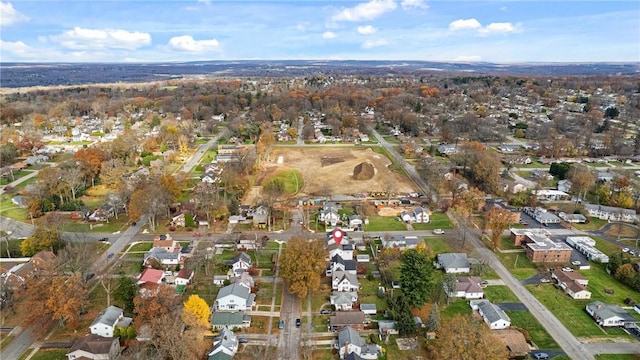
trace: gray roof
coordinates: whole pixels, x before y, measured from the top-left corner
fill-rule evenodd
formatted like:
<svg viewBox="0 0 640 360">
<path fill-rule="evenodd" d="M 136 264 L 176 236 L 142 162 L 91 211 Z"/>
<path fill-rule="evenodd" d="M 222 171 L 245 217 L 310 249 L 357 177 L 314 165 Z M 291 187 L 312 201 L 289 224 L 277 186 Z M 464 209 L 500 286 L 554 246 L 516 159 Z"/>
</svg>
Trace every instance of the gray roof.
<svg viewBox="0 0 640 360">
<path fill-rule="evenodd" d="M 359 332 L 349 326 L 347 326 L 340 330 L 338 334 L 338 344 L 340 348 L 344 346 L 347 343 L 360 347 L 364 347 L 365 343 L 364 339 L 360 337 Z"/>
<path fill-rule="evenodd" d="M 357 293 L 355 292 L 339 292 L 335 291 L 330 297 L 330 300 L 333 305 L 346 305 L 353 304 L 354 295 L 355 293 L 355 297 L 357 300 Z"/>
<path fill-rule="evenodd" d="M 504 311 L 495 305 L 490 302 L 485 300 L 478 303 L 478 309 L 482 312 L 483 316 L 490 324 L 502 319 L 503 320 L 510 322 L 510 319 Z"/>
<path fill-rule="evenodd" d="M 253 263 L 252 262 L 251 258 L 246 253 L 242 252 L 241 252 L 233 258 L 232 263 L 232 264 L 236 263 L 241 260 L 246 263 L 249 264 Z"/>
<path fill-rule="evenodd" d="M 468 261 L 466 253 L 446 253 L 442 254 L 437 254 L 438 261 L 444 269 L 451 268 L 466 268 L 470 267 L 469 261 Z"/>
<path fill-rule="evenodd" d="M 380 329 L 384 329 L 391 330 L 395 329 L 396 323 L 395 321 L 387 320 L 379 320 L 378 323 L 378 328 Z"/>
<path fill-rule="evenodd" d="M 361 311 L 370 310 L 377 311 L 377 307 L 375 303 L 364 303 L 360 305 L 360 309 Z"/>
<path fill-rule="evenodd" d="M 251 316 L 246 314 L 242 312 L 221 312 L 217 311 L 212 313 L 211 320 L 211 324 L 213 327 L 230 326 L 238 326 L 242 325 L 243 321 L 251 321 Z"/>
<path fill-rule="evenodd" d="M 218 335 L 214 339 L 214 345 L 209 355 L 209 359 L 216 359 L 215 354 L 211 354 L 215 351 L 220 348 L 226 348 L 229 352 L 236 353 L 238 346 L 238 340 L 235 334 L 230 330 L 226 326 L 220 330 Z"/>
<path fill-rule="evenodd" d="M 71 348 L 69 349 L 68 354 L 79 350 L 87 352 L 91 354 L 98 355 L 102 355 L 109 354 L 115 340 L 116 341 L 120 341 L 113 337 L 104 337 L 92 334 L 89 334 L 75 341 Z"/>
<path fill-rule="evenodd" d="M 144 261 L 146 261 L 150 258 L 154 258 L 160 260 L 168 260 L 179 259 L 180 253 L 168 252 L 163 248 L 161 248 L 155 247 L 157 248 L 153 248 L 144 255 Z"/>
<path fill-rule="evenodd" d="M 593 312 L 595 317 L 604 320 L 614 317 L 619 317 L 627 322 L 639 322 L 637 319 L 621 307 L 617 305 L 610 304 L 606 304 L 600 301 L 595 301 L 585 306 Z"/>
<path fill-rule="evenodd" d="M 250 298 L 251 292 L 250 294 L 250 289 L 237 283 L 235 283 L 221 288 L 219 291 L 216 299 L 220 299 L 230 295 L 234 295 L 246 299 Z"/>
<path fill-rule="evenodd" d="M 334 282 L 337 277 L 339 282 L 343 281 L 345 278 L 352 285 L 356 287 L 357 287 L 361 286 L 357 278 L 357 275 L 344 271 L 336 271 L 332 273 L 332 283 Z"/>
<path fill-rule="evenodd" d="M 585 204 L 585 209 L 588 210 L 600 211 L 608 213 L 619 214 L 633 215 L 634 216 L 636 215 L 636 211 L 632 209 L 627 209 L 615 207 L 599 205 L 595 204 Z"/>
<path fill-rule="evenodd" d="M 118 307 L 114 306 L 109 306 L 100 313 L 92 323 L 91 326 L 99 324 L 104 324 L 109 326 L 113 326 L 118 321 L 119 317 L 123 315 L 123 310 Z"/>
<path fill-rule="evenodd" d="M 355 260 L 345 260 L 339 255 L 337 254 L 330 260 L 334 263 L 338 263 L 343 265 L 346 272 L 347 271 L 351 270 L 355 270 L 357 269 L 357 265 Z"/>
</svg>

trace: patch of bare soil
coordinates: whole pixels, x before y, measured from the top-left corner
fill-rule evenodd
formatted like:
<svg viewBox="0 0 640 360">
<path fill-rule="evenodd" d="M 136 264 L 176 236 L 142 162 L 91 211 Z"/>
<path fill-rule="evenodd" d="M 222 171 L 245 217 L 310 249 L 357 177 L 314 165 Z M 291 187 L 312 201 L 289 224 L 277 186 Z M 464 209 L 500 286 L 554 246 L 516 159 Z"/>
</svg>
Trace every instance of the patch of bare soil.
<svg viewBox="0 0 640 360">
<path fill-rule="evenodd" d="M 406 351 L 418 348 L 418 344 L 415 338 L 397 338 L 396 341 L 399 350 L 404 351 Z"/>
<path fill-rule="evenodd" d="M 308 147 L 304 148 L 276 148 L 269 158 L 276 159 L 282 154 L 284 160 L 282 164 L 268 163 L 269 168 L 274 165 L 279 169 L 297 169 L 302 174 L 304 185 L 299 195 L 359 194 L 365 192 L 385 192 L 389 190 L 396 193 L 407 193 L 415 191 L 415 187 L 412 181 L 403 175 L 389 170 L 390 160 L 384 156 L 376 153 L 369 148 L 329 148 Z M 375 174 L 371 179 L 363 180 L 353 180 L 353 171 L 357 165 L 367 162 L 371 163 L 375 169 Z"/>
</svg>

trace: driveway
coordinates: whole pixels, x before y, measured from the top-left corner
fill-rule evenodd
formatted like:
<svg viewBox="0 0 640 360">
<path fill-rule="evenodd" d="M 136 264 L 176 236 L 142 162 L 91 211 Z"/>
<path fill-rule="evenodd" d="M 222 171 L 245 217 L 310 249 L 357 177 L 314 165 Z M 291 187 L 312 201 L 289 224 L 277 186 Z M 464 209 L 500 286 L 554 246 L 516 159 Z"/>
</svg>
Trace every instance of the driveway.
<svg viewBox="0 0 640 360">
<path fill-rule="evenodd" d="M 527 306 L 521 303 L 498 303 L 494 304 L 496 305 L 501 309 L 505 311 L 528 311 Z"/>
</svg>

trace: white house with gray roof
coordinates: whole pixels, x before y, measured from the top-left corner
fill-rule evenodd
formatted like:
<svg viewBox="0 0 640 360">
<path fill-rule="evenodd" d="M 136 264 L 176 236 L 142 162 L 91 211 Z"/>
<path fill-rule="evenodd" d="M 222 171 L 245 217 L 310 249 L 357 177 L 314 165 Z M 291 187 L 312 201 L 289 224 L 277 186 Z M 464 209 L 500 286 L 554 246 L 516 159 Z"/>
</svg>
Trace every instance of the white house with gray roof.
<svg viewBox="0 0 640 360">
<path fill-rule="evenodd" d="M 632 209 L 627 209 L 615 207 L 606 206 L 590 204 L 586 204 L 585 209 L 591 217 L 595 217 L 603 220 L 607 220 L 627 222 L 634 222 L 637 218 L 636 211 Z"/>
<path fill-rule="evenodd" d="M 511 323 L 510 319 L 506 313 L 496 305 L 486 300 L 471 300 L 470 305 L 473 310 L 477 310 L 482 317 L 485 322 L 489 325 L 490 329 L 494 330 L 498 330 L 505 329 L 509 327 Z"/>
<path fill-rule="evenodd" d="M 251 293 L 250 289 L 238 283 L 234 283 L 220 289 L 214 303 L 214 311 L 251 311 L 255 303 L 255 295 Z"/>
<path fill-rule="evenodd" d="M 334 291 L 330 297 L 330 304 L 334 306 L 336 310 L 341 311 L 348 311 L 352 310 L 354 305 L 358 300 L 358 293 L 354 291 L 355 292 L 344 292 Z"/>
<path fill-rule="evenodd" d="M 617 305 L 607 304 L 600 301 L 595 301 L 586 305 L 586 311 L 595 321 L 599 326 L 606 327 L 618 327 L 622 326 L 626 327 L 638 323 L 640 321 L 633 316 L 624 309 Z"/>
<path fill-rule="evenodd" d="M 348 272 L 342 271 L 336 271 L 332 273 L 332 289 L 338 291 L 358 291 L 360 287 L 360 284 L 357 278 L 357 275 Z"/>
<path fill-rule="evenodd" d="M 436 268 L 442 269 L 447 273 L 470 273 L 470 264 L 467 257 L 466 253 L 444 253 L 442 254 L 438 254 L 437 257 Z"/>
<path fill-rule="evenodd" d="M 104 337 L 113 337 L 113 332 L 116 327 L 127 328 L 131 323 L 133 318 L 125 317 L 123 315 L 123 310 L 115 306 L 110 306 L 100 312 L 100 313 L 90 326 L 90 330 L 92 334 Z"/>
<path fill-rule="evenodd" d="M 223 359 L 227 356 L 231 358 L 237 353 L 239 344 L 237 337 L 232 331 L 227 328 L 222 328 L 218 335 L 214 338 L 213 343 L 213 347 L 208 353 L 208 360 L 214 360 Z"/>
<path fill-rule="evenodd" d="M 367 344 L 364 339 L 360 336 L 358 331 L 349 326 L 347 326 L 339 331 L 337 340 L 334 344 L 334 348 L 338 350 L 339 355 L 342 360 L 346 359 L 351 353 L 355 353 L 363 359 L 377 359 L 382 350 L 380 346 L 375 344 Z"/>
</svg>

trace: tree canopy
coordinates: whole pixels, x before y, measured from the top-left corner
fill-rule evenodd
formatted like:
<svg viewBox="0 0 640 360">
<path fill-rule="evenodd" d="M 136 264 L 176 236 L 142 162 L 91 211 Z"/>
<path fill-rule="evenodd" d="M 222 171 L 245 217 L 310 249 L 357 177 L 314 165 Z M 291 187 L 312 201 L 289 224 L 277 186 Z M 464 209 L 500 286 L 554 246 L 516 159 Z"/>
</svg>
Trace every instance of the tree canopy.
<svg viewBox="0 0 640 360">
<path fill-rule="evenodd" d="M 507 348 L 501 340 L 491 332 L 485 323 L 469 316 L 458 315 L 450 319 L 443 321 L 437 334 L 436 341 L 429 342 L 428 349 L 432 357 L 436 359 L 447 359 L 470 360 L 480 359 L 495 360 L 500 360 L 508 358 Z"/>
<path fill-rule="evenodd" d="M 325 261 L 326 251 L 321 240 L 317 240 L 308 241 L 300 237 L 293 237 L 287 242 L 287 246 L 282 255 L 280 261 L 280 273 L 282 277 L 289 285 L 289 291 L 301 298 L 306 297 L 309 292 L 319 288 L 321 277 L 325 268 Z"/>
<path fill-rule="evenodd" d="M 211 311 L 209 306 L 204 299 L 197 295 L 191 295 L 184 303 L 183 315 L 183 319 L 186 324 L 194 326 L 200 326 L 206 329 L 210 328 L 210 321 Z"/>
<path fill-rule="evenodd" d="M 403 252 L 401 258 L 402 262 L 401 269 L 400 281 L 406 301 L 409 306 L 421 308 L 426 303 L 433 289 L 434 284 L 433 275 L 433 267 L 430 260 L 425 253 L 418 252 L 414 249 L 410 249 Z"/>
</svg>

